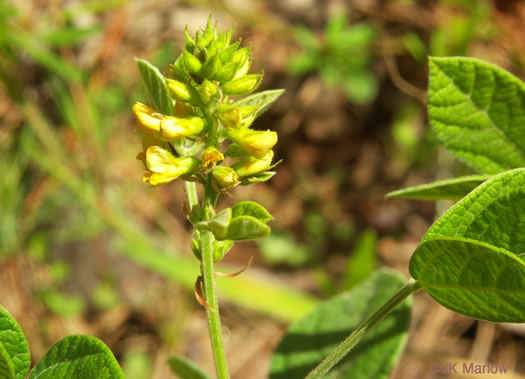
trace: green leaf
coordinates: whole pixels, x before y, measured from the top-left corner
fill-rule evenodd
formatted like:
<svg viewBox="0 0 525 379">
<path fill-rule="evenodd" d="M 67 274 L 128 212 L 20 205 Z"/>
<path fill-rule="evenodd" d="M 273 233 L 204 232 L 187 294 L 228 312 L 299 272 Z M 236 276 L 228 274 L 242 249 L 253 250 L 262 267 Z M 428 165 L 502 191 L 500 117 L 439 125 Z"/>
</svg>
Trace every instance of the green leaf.
<svg viewBox="0 0 525 379">
<path fill-rule="evenodd" d="M 388 193 L 385 197 L 390 198 L 404 198 L 422 200 L 451 200 L 456 201 L 461 199 L 481 184 L 491 177 L 491 175 L 472 175 L 449 179 L 441 180 L 426 184 L 413 186 Z"/>
<path fill-rule="evenodd" d="M 297 267 L 311 262 L 314 255 L 314 253 L 311 246 L 299 243 L 291 233 L 272 233 L 267 237 L 257 242 L 265 262 L 266 263 L 272 265 L 283 264 Z"/>
<path fill-rule="evenodd" d="M 234 240 L 232 241 L 243 240 L 261 238 L 267 236 L 270 232 L 270 228 L 266 224 L 251 216 L 239 216 L 232 219 L 229 225 L 226 235 L 218 240 Z"/>
<path fill-rule="evenodd" d="M 15 369 L 14 364 L 9 355 L 5 349 L 2 343 L 0 341 L 0 377 L 4 379 L 15 379 Z"/>
<path fill-rule="evenodd" d="M 346 78 L 343 84 L 343 90 L 348 99 L 360 105 L 366 104 L 372 101 L 376 97 L 378 90 L 378 85 L 374 75 L 366 71 L 362 71 Z"/>
<path fill-rule="evenodd" d="M 259 117 L 263 113 L 284 93 L 284 89 L 276 89 L 274 90 L 268 90 L 259 92 L 243 98 L 231 104 L 232 107 L 249 106 L 257 106 L 259 107 L 255 113 L 255 118 Z"/>
<path fill-rule="evenodd" d="M 165 78 L 162 74 L 159 69 L 147 61 L 139 58 L 135 58 L 139 70 L 146 87 L 149 96 L 155 109 L 159 112 L 165 115 L 172 115 L 173 113 L 174 102 L 168 94 L 168 91 Z"/>
<path fill-rule="evenodd" d="M 222 239 L 226 234 L 230 223 L 232 218 L 232 208 L 227 208 L 217 213 L 212 219 L 198 223 L 197 226 L 199 229 L 211 231 L 217 239 Z"/>
<path fill-rule="evenodd" d="M 363 232 L 359 238 L 354 249 L 348 258 L 346 270 L 344 276 L 343 288 L 347 290 L 353 287 L 368 277 L 375 269 L 377 262 L 376 246 L 377 244 L 377 235 L 374 230 L 368 229 Z"/>
<path fill-rule="evenodd" d="M 376 272 L 365 281 L 350 291 L 329 299 L 304 318 L 292 324 L 272 356 L 270 371 L 270 379 L 283 379 L 304 377 L 367 317 L 391 297 L 406 281 L 404 277 L 395 271 L 384 269 Z M 361 341 L 325 378 L 329 378 L 386 379 L 401 353 L 406 340 L 410 317 L 411 300 L 407 299 L 369 333 Z"/>
<path fill-rule="evenodd" d="M 462 314 L 479 319 L 497 322 L 525 322 L 525 264 L 510 252 L 484 243 L 469 239 L 454 237 L 441 237 L 425 241 L 417 248 L 410 261 L 410 273 L 421 284 L 422 288 L 441 304 L 450 309 Z"/>
<path fill-rule="evenodd" d="M 274 219 L 272 215 L 261 205 L 255 202 L 251 201 L 242 201 L 235 204 L 232 208 L 232 217 L 245 216 L 251 216 L 255 218 L 264 223 L 266 223 Z"/>
<path fill-rule="evenodd" d="M 523 127 L 525 123 L 525 86 L 520 80 L 501 68 L 472 58 L 434 58 L 429 60 L 430 76 L 428 98 L 428 111 L 431 124 L 444 146 L 458 157 L 480 172 L 490 174 L 495 174 L 508 169 L 525 166 L 525 133 Z"/>
<path fill-rule="evenodd" d="M 94 337 L 83 335 L 72 335 L 62 339 L 52 346 L 35 368 L 32 371 L 29 379 L 42 379 L 47 378 L 51 379 L 88 378 L 108 379 L 119 378 L 125 378 L 113 354 L 103 342 Z"/>
<path fill-rule="evenodd" d="M 320 42 L 316 35 L 307 27 L 303 25 L 298 25 L 294 30 L 294 36 L 296 40 L 304 49 L 309 50 L 318 50 L 320 46 Z"/>
<path fill-rule="evenodd" d="M 191 360 L 183 356 L 173 356 L 167 361 L 173 373 L 181 379 L 211 379 L 211 377 L 207 374 Z"/>
<path fill-rule="evenodd" d="M 521 232 L 525 229 L 525 169 L 515 169 L 498 175 L 487 180 L 449 210 L 435 222 L 425 235 L 423 240 L 445 237 L 462 237 L 479 241 L 504 249 L 519 256 L 525 251 L 525 233 Z"/>
<path fill-rule="evenodd" d="M 243 180 L 242 184 L 250 184 L 260 182 L 265 182 L 272 178 L 276 173 L 277 172 L 271 171 L 265 171 L 265 172 L 252 176 L 247 177 Z"/>
<path fill-rule="evenodd" d="M 30 367 L 30 356 L 28 344 L 24 335 L 16 320 L 11 316 L 7 310 L 0 306 L 0 361 L 4 361 L 0 365 L 0 374 L 5 374 L 8 379 L 8 373 L 12 373 L 12 378 L 21 379 L 25 379 Z M 3 365 L 4 371 L 1 370 Z"/>
<path fill-rule="evenodd" d="M 76 28 L 68 26 L 69 27 L 59 28 L 54 30 L 47 34 L 45 34 L 41 39 L 51 45 L 59 47 L 72 46 L 76 45 L 82 42 L 90 36 L 99 32 L 102 29 L 98 26 L 86 28 Z"/>
</svg>

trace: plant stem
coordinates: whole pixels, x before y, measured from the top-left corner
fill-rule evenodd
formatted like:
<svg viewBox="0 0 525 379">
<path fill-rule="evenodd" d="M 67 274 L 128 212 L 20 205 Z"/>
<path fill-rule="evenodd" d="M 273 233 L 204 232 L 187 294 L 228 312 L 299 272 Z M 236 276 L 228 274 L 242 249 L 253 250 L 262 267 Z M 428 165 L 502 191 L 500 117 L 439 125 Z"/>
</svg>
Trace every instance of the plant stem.
<svg viewBox="0 0 525 379">
<path fill-rule="evenodd" d="M 356 328 L 340 345 L 317 366 L 311 371 L 305 379 L 321 378 L 347 354 L 351 351 L 364 336 L 388 315 L 411 294 L 421 289 L 420 283 L 411 278 L 408 283 L 397 292 L 373 314 Z"/>
<path fill-rule="evenodd" d="M 196 184 L 194 182 L 186 181 L 185 180 L 185 185 L 186 195 L 190 209 L 190 211 L 193 206 L 198 205 L 198 197 L 196 188 Z"/>
<path fill-rule="evenodd" d="M 211 342 L 215 363 L 217 375 L 219 379 L 227 379 L 229 376 L 222 338 L 222 332 L 219 311 L 219 307 L 217 299 L 213 264 L 214 238 L 212 233 L 208 231 L 202 231 L 200 238 L 201 262 L 201 272 L 203 277 L 204 291 L 204 297 L 209 306 L 206 311 Z"/>
</svg>

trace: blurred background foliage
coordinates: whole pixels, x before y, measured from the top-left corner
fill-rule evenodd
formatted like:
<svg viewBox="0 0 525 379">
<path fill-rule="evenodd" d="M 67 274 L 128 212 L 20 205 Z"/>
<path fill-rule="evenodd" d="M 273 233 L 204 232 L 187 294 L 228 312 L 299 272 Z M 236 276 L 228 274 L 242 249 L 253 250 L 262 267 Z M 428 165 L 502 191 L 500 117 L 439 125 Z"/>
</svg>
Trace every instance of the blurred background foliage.
<svg viewBox="0 0 525 379">
<path fill-rule="evenodd" d="M 468 171 L 439 149 L 425 119 L 426 55 L 468 55 L 491 61 L 524 78 L 525 48 L 525 2 L 509 0 L 398 0 L 335 1 L 311 0 L 140 1 L 136 0 L 28 1 L 0 0 L 0 299 L 26 330 L 35 362 L 53 342 L 70 333 L 88 333 L 103 339 L 113 350 L 130 378 L 168 378 L 167 357 L 174 353 L 184 354 L 211 371 L 212 364 L 205 317 L 192 292 L 199 266 L 189 250 L 189 226 L 182 215 L 183 191 L 178 182 L 153 190 L 141 182 L 141 165 L 134 159 L 140 145 L 131 114 L 131 104 L 145 98 L 133 57 L 147 58 L 165 72 L 180 52 L 186 23 L 191 31 L 203 25 L 211 12 L 223 29 L 236 24 L 236 35 L 254 47 L 254 71 L 265 70 L 262 89 L 285 88 L 287 92 L 254 126 L 278 131 L 280 138 L 276 153 L 283 162 L 271 182 L 232 191 L 236 200 L 254 199 L 265 205 L 275 217 L 272 235 L 257 243 L 242 243 L 231 252 L 219 270 L 230 272 L 242 267 L 253 256 L 252 268 L 238 277 L 219 280 L 232 376 L 239 378 L 264 378 L 270 354 L 289 322 L 305 314 L 320 300 L 354 286 L 376 268 L 387 265 L 406 273 L 409 256 L 436 215 L 449 205 L 384 199 L 384 194 L 394 189 Z M 402 362 L 394 371 L 393 378 L 419 378 L 428 375 L 429 362 L 439 359 L 505 363 L 516 377 L 525 377 L 525 354 L 523 330 L 479 322 L 453 314 L 419 295 L 413 313 L 413 330 Z M 233 200 L 225 196 L 221 204 L 230 205 Z"/>
</svg>

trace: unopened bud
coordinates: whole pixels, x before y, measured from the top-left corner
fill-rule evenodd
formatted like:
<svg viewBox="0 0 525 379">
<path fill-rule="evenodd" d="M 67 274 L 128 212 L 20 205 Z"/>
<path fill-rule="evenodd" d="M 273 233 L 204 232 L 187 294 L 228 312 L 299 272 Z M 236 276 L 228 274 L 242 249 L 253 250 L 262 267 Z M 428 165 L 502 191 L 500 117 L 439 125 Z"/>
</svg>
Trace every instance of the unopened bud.
<svg viewBox="0 0 525 379">
<path fill-rule="evenodd" d="M 218 166 L 213 169 L 212 175 L 216 185 L 219 189 L 226 190 L 230 189 L 239 184 L 238 175 L 235 170 L 229 167 L 223 166 Z"/>
<path fill-rule="evenodd" d="M 206 61 L 203 65 L 199 73 L 199 75 L 203 78 L 212 78 L 215 74 L 220 65 L 220 63 L 219 59 L 217 55 L 214 55 Z M 211 56 L 212 52 L 210 52 Z"/>
<path fill-rule="evenodd" d="M 187 102 L 193 104 L 197 104 L 197 97 L 192 87 L 189 86 L 179 81 L 168 79 L 167 83 L 170 95 L 174 99 L 178 101 Z"/>
<path fill-rule="evenodd" d="M 275 145 L 278 139 L 277 133 L 269 130 L 265 131 L 256 131 L 248 129 L 234 129 L 228 131 L 229 138 L 238 144 L 253 156 L 260 159 L 266 155 Z"/>
<path fill-rule="evenodd" d="M 223 92 L 227 95 L 245 95 L 250 93 L 254 91 L 259 85 L 262 79 L 262 74 L 257 75 L 247 75 L 231 81 L 224 83 L 222 87 Z"/>
<path fill-rule="evenodd" d="M 239 177 L 244 177 L 254 175 L 265 171 L 270 168 L 273 157 L 273 151 L 269 151 L 263 158 L 259 159 L 254 157 L 250 157 L 244 160 L 240 161 L 236 163 L 231 166 L 237 173 Z"/>
<path fill-rule="evenodd" d="M 204 122 L 202 118 L 198 117 L 185 118 L 169 117 L 164 117 L 160 124 L 160 139 L 167 141 L 173 141 L 189 136 L 200 133 L 204 127 Z"/>
<path fill-rule="evenodd" d="M 189 52 L 185 50 L 183 52 L 184 67 L 191 73 L 197 73 L 201 70 L 202 66 L 202 64 L 199 60 L 199 59 Z"/>
<path fill-rule="evenodd" d="M 198 88 L 197 90 L 200 96 L 202 103 L 207 104 L 217 96 L 218 96 L 218 91 L 216 86 L 211 82 L 207 80 L 205 80 Z"/>
<path fill-rule="evenodd" d="M 232 62 L 227 64 L 226 64 L 219 68 L 216 73 L 214 77 L 214 79 L 220 82 L 221 83 L 223 83 L 231 81 L 234 77 L 239 68 L 239 64 L 237 63 Z"/>
<path fill-rule="evenodd" d="M 207 147 L 203 152 L 202 156 L 203 168 L 207 168 L 223 160 L 224 160 L 224 156 L 220 151 L 213 147 Z"/>
<path fill-rule="evenodd" d="M 193 53 L 195 48 L 195 42 L 191 37 L 188 32 L 188 29 L 186 25 L 185 32 L 185 47 L 188 52 Z"/>
<path fill-rule="evenodd" d="M 240 40 L 225 49 L 223 49 L 219 54 L 219 58 L 221 62 L 221 63 L 225 64 L 232 61 L 234 55 L 240 45 Z M 235 63 L 239 63 L 237 62 L 232 62 Z"/>
</svg>

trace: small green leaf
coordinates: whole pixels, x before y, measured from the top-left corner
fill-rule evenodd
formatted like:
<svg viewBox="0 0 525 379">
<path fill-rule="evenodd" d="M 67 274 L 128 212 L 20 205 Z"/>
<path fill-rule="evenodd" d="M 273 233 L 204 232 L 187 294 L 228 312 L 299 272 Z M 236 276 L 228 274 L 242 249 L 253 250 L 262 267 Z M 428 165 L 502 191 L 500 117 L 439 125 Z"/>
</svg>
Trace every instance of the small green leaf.
<svg viewBox="0 0 525 379">
<path fill-rule="evenodd" d="M 78 45 L 91 35 L 98 33 L 102 29 L 98 26 L 86 28 L 77 28 L 68 26 L 66 27 L 60 28 L 53 30 L 49 33 L 41 37 L 42 40 L 53 46 L 61 47 Z"/>
<path fill-rule="evenodd" d="M 525 166 L 525 134 L 523 126 L 525 122 L 525 85 L 517 78 L 499 67 L 471 58 L 434 58 L 429 60 L 430 74 L 428 97 L 428 111 L 431 125 L 446 148 L 481 173 L 494 174 L 510 169 Z"/>
<path fill-rule="evenodd" d="M 259 92 L 243 98 L 239 100 L 232 104 L 231 103 L 232 107 L 251 106 L 257 106 L 259 107 L 255 113 L 255 118 L 259 117 L 263 113 L 284 93 L 284 89 L 276 89 L 274 90 L 268 90 Z"/>
<path fill-rule="evenodd" d="M 276 173 L 277 172 L 271 171 L 265 171 L 265 172 L 255 175 L 244 178 L 242 183 L 243 185 L 255 183 L 260 182 L 265 182 L 272 178 Z"/>
<path fill-rule="evenodd" d="M 212 219 L 198 223 L 197 226 L 199 229 L 211 231 L 217 239 L 222 239 L 226 234 L 230 223 L 232 218 L 232 208 L 227 208 L 217 213 Z"/>
<path fill-rule="evenodd" d="M 12 378 L 21 379 L 25 379 L 30 367 L 30 356 L 28 344 L 24 335 L 20 327 L 14 318 L 9 313 L 7 310 L 0 306 L 0 360 L 4 361 L 3 366 L 6 368 L 2 373 L 13 373 Z M 0 369 L 0 374 L 2 374 L 1 367 Z M 2 365 L 0 362 L 0 368 Z"/>
<path fill-rule="evenodd" d="M 437 220 L 427 232 L 423 240 L 445 237 L 462 237 L 487 243 L 496 247 L 502 248 L 516 255 L 521 255 L 525 250 L 525 233 L 521 232 L 525 229 L 525 169 L 515 169 L 492 177 L 479 186 Z"/>
<path fill-rule="evenodd" d="M 343 84 L 343 90 L 348 99 L 357 104 L 361 105 L 369 103 L 376 97 L 378 90 L 378 85 L 374 75 L 369 72 L 363 70 L 363 71 L 347 76 Z"/>
<path fill-rule="evenodd" d="M 251 216 L 237 216 L 239 217 L 232 218 L 225 236 L 221 238 L 216 238 L 219 240 L 234 240 L 232 241 L 243 240 L 261 238 L 267 236 L 270 232 L 270 228 L 266 224 Z"/>
<path fill-rule="evenodd" d="M 218 262 L 219 261 L 229 252 L 233 245 L 233 241 L 229 240 L 225 240 L 223 241 L 214 241 L 214 262 Z"/>
<path fill-rule="evenodd" d="M 481 184 L 491 177 L 491 175 L 472 175 L 449 179 L 441 180 L 426 184 L 414 186 L 391 192 L 386 195 L 387 198 L 404 198 L 422 200 L 451 200 L 456 201 L 461 199 Z"/>
<path fill-rule="evenodd" d="M 156 111 L 157 111 L 165 115 L 172 115 L 173 111 L 174 103 L 170 96 L 169 96 L 165 77 L 162 74 L 159 69 L 147 61 L 139 58 L 135 58 L 138 67 L 150 98 Z"/>
<path fill-rule="evenodd" d="M 91 378 L 104 379 L 125 378 L 113 354 L 105 344 L 96 338 L 85 335 L 71 335 L 61 340 L 51 347 L 38 364 L 32 371 L 29 379 L 50 379 Z"/>
<path fill-rule="evenodd" d="M 377 235 L 373 229 L 366 229 L 360 236 L 355 247 L 348 258 L 346 270 L 344 276 L 343 288 L 347 290 L 353 287 L 368 277 L 375 269 L 377 262 L 376 246 L 377 242 Z"/>
<path fill-rule="evenodd" d="M 173 356 L 167 361 L 173 373 L 181 379 L 211 379 L 211 377 L 207 374 L 191 360 L 183 356 Z"/>
<path fill-rule="evenodd" d="M 455 237 L 442 237 L 424 241 L 415 251 L 410 261 L 410 273 L 421 285 L 423 289 L 442 305 L 457 312 L 474 318 L 497 322 L 525 322 L 525 264 L 513 254 L 505 250 L 478 241 Z"/>
<path fill-rule="evenodd" d="M 395 271 L 384 269 L 375 272 L 366 280 L 350 291 L 334 297 L 324 302 L 308 315 L 290 326 L 285 336 L 273 354 L 270 369 L 270 379 L 300 378 L 305 376 L 365 319 L 385 302 L 400 288 L 406 283 L 405 278 Z M 410 317 L 411 300 L 407 299 L 369 333 L 361 341 L 325 378 L 382 379 L 388 378 L 391 370 L 402 352 L 406 340 Z"/>
<path fill-rule="evenodd" d="M 270 222 L 273 218 L 269 212 L 261 205 L 255 202 L 251 201 L 243 201 L 235 204 L 232 208 L 232 217 L 245 216 L 251 216 L 255 218 L 264 223 Z"/>
</svg>

